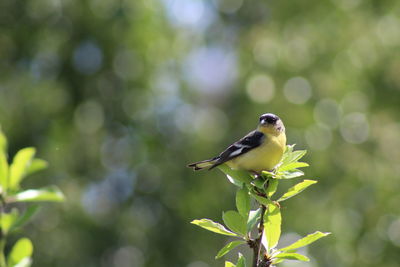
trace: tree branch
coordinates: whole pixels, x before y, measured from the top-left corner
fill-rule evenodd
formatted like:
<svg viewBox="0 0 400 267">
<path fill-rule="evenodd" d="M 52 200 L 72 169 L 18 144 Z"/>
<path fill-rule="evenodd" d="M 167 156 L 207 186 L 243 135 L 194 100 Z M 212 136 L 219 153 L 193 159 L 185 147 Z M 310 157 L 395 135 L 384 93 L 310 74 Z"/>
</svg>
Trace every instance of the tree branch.
<svg viewBox="0 0 400 267">
<path fill-rule="evenodd" d="M 266 206 L 261 204 L 261 215 L 260 222 L 258 228 L 258 236 L 253 242 L 253 247 L 252 245 L 253 251 L 253 267 L 258 267 L 260 256 L 262 249 L 262 244 L 261 244 L 264 227 L 264 215 L 266 211 Z"/>
</svg>

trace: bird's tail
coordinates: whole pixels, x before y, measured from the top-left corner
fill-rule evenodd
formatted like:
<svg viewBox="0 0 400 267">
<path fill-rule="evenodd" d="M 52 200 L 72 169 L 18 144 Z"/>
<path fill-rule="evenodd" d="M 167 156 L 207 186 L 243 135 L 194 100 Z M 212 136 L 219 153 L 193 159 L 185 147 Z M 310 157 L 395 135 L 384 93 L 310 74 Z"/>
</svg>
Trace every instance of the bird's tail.
<svg viewBox="0 0 400 267">
<path fill-rule="evenodd" d="M 213 167 L 217 160 L 217 158 L 212 158 L 214 159 L 210 159 L 197 162 L 187 165 L 187 167 L 193 168 L 195 171 L 205 169 L 203 168 Z"/>
</svg>

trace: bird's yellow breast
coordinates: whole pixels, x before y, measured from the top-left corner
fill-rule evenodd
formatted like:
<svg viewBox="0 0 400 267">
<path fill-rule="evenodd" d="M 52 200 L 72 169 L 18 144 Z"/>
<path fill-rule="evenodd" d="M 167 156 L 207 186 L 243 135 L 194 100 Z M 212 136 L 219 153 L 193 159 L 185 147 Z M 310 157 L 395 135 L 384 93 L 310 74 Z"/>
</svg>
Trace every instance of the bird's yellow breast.
<svg viewBox="0 0 400 267">
<path fill-rule="evenodd" d="M 286 136 L 284 132 L 275 135 L 263 132 L 266 135 L 265 140 L 259 147 L 255 148 L 244 154 L 227 162 L 228 166 L 234 169 L 242 169 L 246 170 L 259 172 L 263 170 L 272 170 L 280 161 L 285 150 L 286 146 Z"/>
</svg>

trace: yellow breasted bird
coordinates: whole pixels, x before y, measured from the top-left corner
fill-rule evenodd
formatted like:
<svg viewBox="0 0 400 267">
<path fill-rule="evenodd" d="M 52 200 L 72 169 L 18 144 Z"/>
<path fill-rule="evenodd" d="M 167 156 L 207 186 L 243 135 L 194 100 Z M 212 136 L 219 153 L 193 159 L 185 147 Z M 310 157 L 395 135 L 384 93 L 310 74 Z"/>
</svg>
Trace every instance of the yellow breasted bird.
<svg viewBox="0 0 400 267">
<path fill-rule="evenodd" d="M 236 142 L 231 145 L 219 155 L 211 159 L 193 163 L 187 166 L 197 170 L 207 168 L 211 169 L 221 164 L 226 163 L 230 168 L 235 169 L 251 171 L 259 173 L 264 170 L 271 170 L 279 163 L 286 148 L 286 141 L 285 128 L 281 119 L 273 113 L 267 113 L 260 116 L 258 128 L 251 132 Z"/>
</svg>

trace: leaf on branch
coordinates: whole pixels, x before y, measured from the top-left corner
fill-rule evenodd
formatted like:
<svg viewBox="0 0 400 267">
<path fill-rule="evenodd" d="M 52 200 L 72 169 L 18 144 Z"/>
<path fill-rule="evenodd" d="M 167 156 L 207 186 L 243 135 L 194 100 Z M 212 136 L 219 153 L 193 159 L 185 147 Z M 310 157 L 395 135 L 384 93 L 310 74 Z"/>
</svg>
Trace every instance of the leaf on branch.
<svg viewBox="0 0 400 267">
<path fill-rule="evenodd" d="M 27 238 L 21 238 L 16 242 L 11 251 L 8 258 L 8 266 L 28 266 L 30 265 L 30 257 L 32 256 L 33 248 L 32 242 Z M 24 265 L 21 264 L 23 263 L 29 263 L 29 265 L 24 264 Z"/>
<path fill-rule="evenodd" d="M 277 170 L 281 172 L 290 170 L 299 168 L 303 167 L 307 167 L 310 165 L 304 162 L 292 162 L 294 163 L 290 163 L 286 165 L 283 165 Z"/>
<path fill-rule="evenodd" d="M 252 196 L 261 204 L 265 206 L 267 206 L 271 204 L 273 204 L 273 202 L 269 199 L 265 197 L 259 196 L 256 194 L 252 193 Z"/>
<path fill-rule="evenodd" d="M 244 185 L 240 190 L 239 188 L 236 194 L 236 206 L 239 213 L 246 221 L 248 217 L 250 209 L 250 196 L 247 187 Z"/>
<path fill-rule="evenodd" d="M 31 147 L 30 147 L 19 150 L 14 157 L 12 164 L 10 166 L 9 187 L 11 190 L 15 190 L 19 188 L 20 183 L 26 175 L 27 171 L 36 152 L 35 148 Z"/>
<path fill-rule="evenodd" d="M 231 262 L 227 261 L 225 261 L 225 267 L 236 267 L 236 265 Z"/>
<path fill-rule="evenodd" d="M 7 191 L 8 185 L 8 180 L 9 168 L 7 160 L 6 152 L 0 150 L 0 192 L 3 191 L 3 192 Z"/>
<path fill-rule="evenodd" d="M 275 204 L 271 204 L 267 206 L 267 211 L 264 216 L 264 229 L 262 239 L 262 243 L 267 250 L 268 251 L 271 249 L 275 248 L 278 243 L 281 233 L 281 222 L 282 220 L 280 210 Z"/>
<path fill-rule="evenodd" d="M 247 242 L 239 240 L 238 241 L 234 241 L 230 242 L 221 249 L 218 253 L 215 258 L 218 259 L 220 258 L 238 246 Z"/>
<path fill-rule="evenodd" d="M 319 231 L 318 231 L 316 232 L 315 232 L 306 236 L 307 237 L 302 238 L 290 245 L 286 247 L 279 249 L 279 251 L 288 251 L 295 250 L 302 247 L 306 246 L 316 241 L 317 240 L 330 234 L 329 232 L 324 233 Z"/>
<path fill-rule="evenodd" d="M 253 180 L 252 176 L 246 171 L 237 170 L 233 170 L 225 164 L 223 164 L 218 166 L 219 169 L 226 174 L 229 181 L 239 187 L 243 187 L 242 186 L 243 183 L 248 184 Z"/>
<path fill-rule="evenodd" d="M 193 220 L 191 223 L 199 226 L 209 231 L 219 234 L 225 235 L 238 237 L 238 235 L 226 229 L 224 226 L 209 219 L 202 219 L 198 220 Z"/>
<path fill-rule="evenodd" d="M 34 158 L 36 159 L 33 159 L 30 165 L 27 169 L 26 171 L 26 175 L 29 175 L 37 172 L 47 168 L 48 166 L 48 165 L 47 161 L 43 160 L 44 159 L 40 159 Z"/>
<path fill-rule="evenodd" d="M 11 230 L 18 217 L 19 213 L 17 209 L 15 208 L 14 208 L 8 213 L 4 213 L 0 214 L 0 227 L 2 232 L 6 234 Z"/>
<path fill-rule="evenodd" d="M 6 201 L 13 202 L 60 202 L 64 200 L 64 196 L 62 192 L 55 186 L 44 187 L 46 188 L 36 189 L 32 189 L 23 191 L 14 195 L 9 196 Z"/>
<path fill-rule="evenodd" d="M 298 194 L 313 184 L 317 183 L 317 181 L 313 180 L 305 180 L 297 184 L 290 188 L 289 189 L 289 190 L 276 201 L 280 202 L 286 200 Z"/>
<path fill-rule="evenodd" d="M 275 254 L 274 258 L 279 259 L 294 260 L 305 261 L 309 261 L 309 258 L 301 254 L 295 253 L 280 253 L 276 255 Z"/>
<path fill-rule="evenodd" d="M 18 218 L 15 222 L 12 227 L 12 230 L 20 227 L 27 223 L 30 218 L 32 218 L 33 215 L 36 214 L 39 209 L 39 206 L 37 205 L 32 205 L 28 207 L 24 213 L 20 216 Z"/>
<path fill-rule="evenodd" d="M 241 234 L 243 236 L 247 234 L 247 220 L 242 217 L 238 212 L 234 211 L 228 211 L 223 213 L 223 220 L 225 224 L 228 228 L 234 232 Z"/>
<path fill-rule="evenodd" d="M 303 172 L 299 170 L 295 169 L 291 171 L 286 171 L 280 174 L 277 178 L 278 179 L 290 179 L 302 176 L 304 175 L 304 172 Z"/>
<path fill-rule="evenodd" d="M 247 223 L 247 232 L 250 232 L 257 223 L 260 218 L 261 214 L 261 208 L 258 208 L 260 209 L 250 211 L 249 213 L 249 217 Z"/>
<path fill-rule="evenodd" d="M 268 198 L 272 197 L 275 192 L 276 192 L 278 185 L 278 180 L 276 179 L 269 179 L 268 184 L 268 186 L 266 190 L 266 194 L 268 197 Z"/>
<path fill-rule="evenodd" d="M 246 264 L 246 260 L 244 256 L 240 253 L 239 252 L 239 257 L 236 267 L 244 267 L 248 266 Z"/>
</svg>

